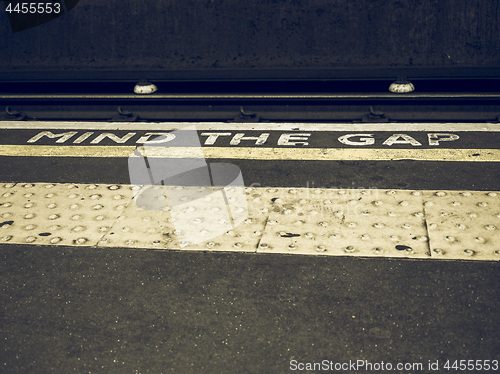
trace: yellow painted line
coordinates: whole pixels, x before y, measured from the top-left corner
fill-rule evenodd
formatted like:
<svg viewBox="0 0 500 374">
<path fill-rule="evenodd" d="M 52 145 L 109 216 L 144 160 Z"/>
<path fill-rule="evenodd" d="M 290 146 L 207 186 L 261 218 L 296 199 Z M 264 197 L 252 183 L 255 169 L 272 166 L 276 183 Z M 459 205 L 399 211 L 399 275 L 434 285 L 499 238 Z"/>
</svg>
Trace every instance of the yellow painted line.
<svg viewBox="0 0 500 374">
<path fill-rule="evenodd" d="M 336 160 L 371 160 L 376 161 L 395 160 L 449 161 L 482 162 L 500 162 L 500 149 L 371 149 L 349 148 L 269 148 L 247 147 L 202 147 L 205 158 L 219 159 L 223 158 L 265 160 L 317 160 L 321 161 Z M 33 145 L 3 145 L 0 149 L 0 156 L 37 157 L 68 157 L 125 158 L 130 156 L 136 148 L 135 146 L 55 146 Z M 190 158 L 193 154 L 193 149 L 189 147 L 147 147 L 147 157 L 180 158 Z"/>
<path fill-rule="evenodd" d="M 0 148 L 0 156 L 7 156 L 30 157 L 100 157 L 104 158 L 113 157 L 122 158 L 129 157 L 131 153 L 133 153 L 136 147 L 134 146 L 55 146 L 33 145 L 2 145 Z"/>
</svg>

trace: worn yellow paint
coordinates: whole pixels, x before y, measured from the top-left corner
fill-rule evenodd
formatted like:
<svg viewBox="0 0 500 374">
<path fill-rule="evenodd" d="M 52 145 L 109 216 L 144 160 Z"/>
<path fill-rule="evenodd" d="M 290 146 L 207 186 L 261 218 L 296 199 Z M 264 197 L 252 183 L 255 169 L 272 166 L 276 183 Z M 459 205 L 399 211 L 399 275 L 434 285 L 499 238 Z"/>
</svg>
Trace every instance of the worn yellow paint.
<svg viewBox="0 0 500 374">
<path fill-rule="evenodd" d="M 253 147 L 202 147 L 205 158 L 218 159 L 224 158 L 233 159 L 278 160 L 318 160 L 322 161 L 335 160 L 371 160 L 375 161 L 394 160 L 449 161 L 484 162 L 500 162 L 500 149 L 383 149 L 349 148 L 275 148 Z M 75 157 L 120 158 L 129 157 L 135 150 L 136 146 L 70 146 L 22 145 L 3 145 L 0 149 L 0 156 L 41 157 Z M 147 157 L 182 158 L 190 158 L 193 154 L 193 149 L 189 147 L 147 147 Z"/>
</svg>

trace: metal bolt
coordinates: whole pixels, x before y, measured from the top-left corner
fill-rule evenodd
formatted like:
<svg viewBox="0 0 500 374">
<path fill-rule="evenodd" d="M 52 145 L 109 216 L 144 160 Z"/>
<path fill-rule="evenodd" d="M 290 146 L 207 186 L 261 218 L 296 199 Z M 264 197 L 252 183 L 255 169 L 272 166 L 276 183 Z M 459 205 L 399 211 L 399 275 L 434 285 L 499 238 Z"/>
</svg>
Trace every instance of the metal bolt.
<svg viewBox="0 0 500 374">
<path fill-rule="evenodd" d="M 475 254 L 475 251 L 470 249 L 466 249 L 463 251 L 465 255 L 472 256 Z"/>
<path fill-rule="evenodd" d="M 373 251 L 377 254 L 381 254 L 385 251 L 381 248 L 377 247 L 378 248 L 374 248 Z"/>
<path fill-rule="evenodd" d="M 384 204 L 383 203 L 382 201 L 373 201 L 372 204 L 376 206 L 380 206 Z"/>
<path fill-rule="evenodd" d="M 369 240 L 371 239 L 369 235 L 363 234 L 362 236 L 361 234 L 361 239 L 364 240 Z"/>
<path fill-rule="evenodd" d="M 439 191 L 435 193 L 435 196 L 442 197 L 446 196 L 447 195 L 446 192 L 442 191 Z"/>
<path fill-rule="evenodd" d="M 265 249 L 269 248 L 269 245 L 266 243 L 261 243 L 260 246 L 261 248 L 265 248 Z"/>
<path fill-rule="evenodd" d="M 433 253 L 437 255 L 443 255 L 444 253 L 444 251 L 442 249 L 436 248 L 434 250 L 433 248 Z"/>
<path fill-rule="evenodd" d="M 421 192 L 419 191 L 413 191 L 411 194 L 414 196 L 420 196 L 421 194 Z"/>
<path fill-rule="evenodd" d="M 75 243 L 78 244 L 83 244 L 87 242 L 87 239 L 85 238 L 79 238 L 75 240 Z"/>
<path fill-rule="evenodd" d="M 26 242 L 29 243 L 31 243 L 35 241 L 36 239 L 36 237 L 32 236 L 30 236 L 26 238 Z"/>
<path fill-rule="evenodd" d="M 451 236 L 446 236 L 445 239 L 450 242 L 452 242 L 456 241 L 455 237 Z"/>
<path fill-rule="evenodd" d="M 392 190 L 390 190 L 385 193 L 388 195 L 392 195 L 396 194 L 396 191 Z"/>
<path fill-rule="evenodd" d="M 23 217 L 26 219 L 31 219 L 35 217 L 35 214 L 29 213 L 31 214 L 27 214 Z"/>
<path fill-rule="evenodd" d="M 475 241 L 480 243 L 484 243 L 486 241 L 485 238 L 479 236 L 475 238 Z"/>
<path fill-rule="evenodd" d="M 55 244 L 63 240 L 61 239 L 63 238 L 57 237 L 55 237 L 50 240 L 51 244 Z"/>
<path fill-rule="evenodd" d="M 409 204 L 409 202 L 407 201 L 402 201 L 398 204 L 401 206 L 408 206 Z"/>
<path fill-rule="evenodd" d="M 90 184 L 92 185 L 87 186 L 87 189 L 93 190 L 98 188 L 98 186 L 94 184 Z"/>
<path fill-rule="evenodd" d="M 320 245 L 316 247 L 316 251 L 320 252 L 324 252 L 326 251 L 326 247 L 322 245 Z"/>
<path fill-rule="evenodd" d="M 327 227 L 328 226 L 328 222 L 327 222 L 321 221 L 323 222 L 319 222 L 319 226 L 323 227 Z"/>
<path fill-rule="evenodd" d="M 462 192 L 461 195 L 465 197 L 467 197 L 471 196 L 471 193 L 469 192 Z"/>
<path fill-rule="evenodd" d="M 487 225 L 486 224 L 485 229 L 490 230 L 495 230 L 496 228 L 496 226 L 492 225 Z"/>
<path fill-rule="evenodd" d="M 296 248 L 296 246 L 292 244 L 291 244 L 289 245 L 288 246 L 289 250 L 295 250 Z"/>
<path fill-rule="evenodd" d="M 314 236 L 314 234 L 309 232 L 308 231 L 305 235 L 305 237 L 309 238 L 313 238 Z"/>
<path fill-rule="evenodd" d="M 492 197 L 496 197 L 498 194 L 495 192 L 489 192 L 487 195 L 487 196 Z"/>
<path fill-rule="evenodd" d="M 348 246 L 343 250 L 347 253 L 352 253 L 356 251 L 354 247 L 352 246 Z"/>
<path fill-rule="evenodd" d="M 4 236 L 0 239 L 3 241 L 9 241 L 11 240 L 13 236 L 11 235 L 6 235 L 8 236 Z"/>
<path fill-rule="evenodd" d="M 468 227 L 466 225 L 462 224 L 457 224 L 457 228 L 461 229 L 465 229 Z"/>
<path fill-rule="evenodd" d="M 375 223 L 373 226 L 373 227 L 378 228 L 383 228 L 385 225 L 382 223 Z"/>
<path fill-rule="evenodd" d="M 392 241 L 400 241 L 400 237 L 395 235 L 391 235 L 390 238 Z"/>
<path fill-rule="evenodd" d="M 478 205 L 476 206 L 481 207 L 485 207 L 489 204 L 485 202 L 480 202 L 476 204 Z"/>
<path fill-rule="evenodd" d="M 424 206 L 433 206 L 434 205 L 433 202 L 429 201 L 425 201 L 427 202 L 424 202 Z"/>
<path fill-rule="evenodd" d="M 24 205 L 24 208 L 29 208 L 33 207 L 34 203 L 28 203 Z"/>
<path fill-rule="evenodd" d="M 239 248 L 243 247 L 243 244 L 240 242 L 236 242 L 235 244 L 234 242 L 234 247 Z"/>
<path fill-rule="evenodd" d="M 462 205 L 461 204 L 461 203 L 457 201 L 453 201 L 451 204 L 451 205 L 456 206 Z"/>
<path fill-rule="evenodd" d="M 215 243 L 213 242 L 208 242 L 207 244 L 206 242 L 206 246 L 209 248 L 213 248 L 215 245 Z"/>
<path fill-rule="evenodd" d="M 333 234 L 332 234 L 328 237 L 334 239 L 339 239 L 343 237 L 339 234 L 337 233 Z"/>
</svg>

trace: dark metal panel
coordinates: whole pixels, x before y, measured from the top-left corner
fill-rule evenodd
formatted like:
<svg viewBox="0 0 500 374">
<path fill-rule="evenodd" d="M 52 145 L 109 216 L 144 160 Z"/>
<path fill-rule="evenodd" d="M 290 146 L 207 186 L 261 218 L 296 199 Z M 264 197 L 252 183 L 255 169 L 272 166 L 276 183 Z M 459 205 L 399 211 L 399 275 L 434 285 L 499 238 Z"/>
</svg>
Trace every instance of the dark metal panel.
<svg viewBox="0 0 500 374">
<path fill-rule="evenodd" d="M 33 79 L 45 71 L 45 78 L 78 79 L 80 73 L 87 78 L 104 79 L 107 74 L 113 79 L 138 79 L 153 74 L 155 79 L 187 79 L 194 74 L 197 79 L 230 79 L 236 74 L 238 79 L 308 78 L 315 79 L 392 77 L 403 74 L 428 77 L 437 75 L 468 76 L 497 76 L 500 65 L 500 3 L 495 0 L 410 0 L 406 1 L 384 0 L 306 0 L 258 0 L 254 1 L 220 0 L 147 0 L 81 0 L 63 16 L 26 31 L 13 33 L 4 11 L 0 16 L 0 79 L 6 79 L 14 72 L 20 72 L 16 77 L 22 79 L 24 72 L 30 72 Z M 441 68 L 439 75 L 433 71 Z"/>
</svg>

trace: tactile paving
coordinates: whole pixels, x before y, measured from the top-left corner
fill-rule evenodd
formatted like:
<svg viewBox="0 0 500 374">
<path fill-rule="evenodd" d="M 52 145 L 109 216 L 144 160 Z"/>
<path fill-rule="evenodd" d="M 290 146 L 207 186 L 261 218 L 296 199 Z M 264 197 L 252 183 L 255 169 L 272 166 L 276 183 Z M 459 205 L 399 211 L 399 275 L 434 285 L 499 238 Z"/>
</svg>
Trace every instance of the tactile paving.
<svg viewBox="0 0 500 374">
<path fill-rule="evenodd" d="M 424 206 L 431 245 L 431 256 L 437 258 L 465 258 L 489 260 L 500 260 L 500 214 L 499 193 L 492 191 L 487 192 L 461 191 L 440 191 L 432 192 L 428 191 L 424 196 L 425 201 Z"/>
<path fill-rule="evenodd" d="M 350 189 L 345 190 L 321 189 L 288 189 L 286 196 L 276 200 L 277 205 L 269 217 L 268 226 L 259 246 L 259 251 L 268 252 L 337 255 L 379 256 L 423 258 L 428 257 L 429 250 L 427 234 L 425 226 L 421 192 L 370 189 L 366 190 Z"/>
<path fill-rule="evenodd" d="M 277 253 L 316 255 L 367 256 L 476 260 L 500 260 L 500 249 L 497 241 L 500 224 L 500 193 L 495 191 L 414 191 L 408 190 L 233 187 L 209 191 L 201 187 L 34 183 L 2 183 L 0 187 L 0 243 L 32 245 L 67 245 L 128 248 Z M 242 208 L 246 199 L 247 210 Z"/>
</svg>

